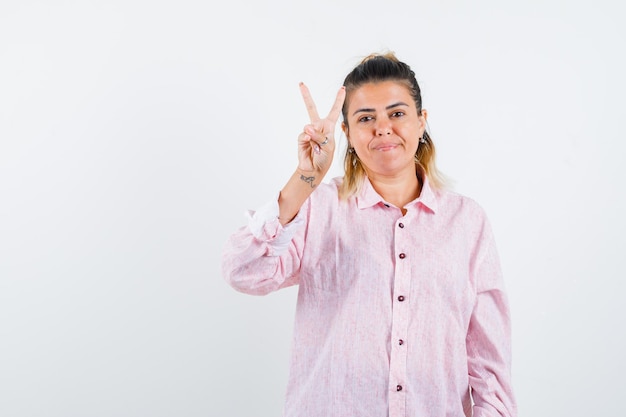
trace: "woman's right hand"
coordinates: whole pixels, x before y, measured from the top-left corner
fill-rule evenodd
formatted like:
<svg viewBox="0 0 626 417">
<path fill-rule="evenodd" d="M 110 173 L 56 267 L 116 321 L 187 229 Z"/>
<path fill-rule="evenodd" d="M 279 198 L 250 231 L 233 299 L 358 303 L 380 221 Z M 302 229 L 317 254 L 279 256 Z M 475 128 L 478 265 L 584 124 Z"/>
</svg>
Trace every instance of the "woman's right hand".
<svg viewBox="0 0 626 417">
<path fill-rule="evenodd" d="M 298 137 L 298 168 L 301 172 L 319 175 L 325 175 L 330 168 L 334 156 L 335 144 L 334 132 L 345 98 L 345 87 L 341 87 L 337 94 L 336 99 L 328 115 L 323 119 L 319 117 L 316 106 L 312 98 L 308 89 L 304 83 L 300 83 L 300 90 L 311 122 L 305 126 L 302 133 Z"/>
</svg>

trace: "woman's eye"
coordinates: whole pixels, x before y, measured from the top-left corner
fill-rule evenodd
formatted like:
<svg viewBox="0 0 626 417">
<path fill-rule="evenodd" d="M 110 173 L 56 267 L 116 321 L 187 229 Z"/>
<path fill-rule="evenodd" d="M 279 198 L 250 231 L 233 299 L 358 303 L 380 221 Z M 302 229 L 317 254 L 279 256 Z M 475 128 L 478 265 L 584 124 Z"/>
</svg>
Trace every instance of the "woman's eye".
<svg viewBox="0 0 626 417">
<path fill-rule="evenodd" d="M 360 122 L 367 122 L 372 120 L 373 118 L 370 116 L 364 116 L 360 118 L 357 120 Z"/>
<path fill-rule="evenodd" d="M 401 111 L 397 111 L 392 113 L 392 117 L 400 117 L 404 116 L 405 113 Z"/>
</svg>

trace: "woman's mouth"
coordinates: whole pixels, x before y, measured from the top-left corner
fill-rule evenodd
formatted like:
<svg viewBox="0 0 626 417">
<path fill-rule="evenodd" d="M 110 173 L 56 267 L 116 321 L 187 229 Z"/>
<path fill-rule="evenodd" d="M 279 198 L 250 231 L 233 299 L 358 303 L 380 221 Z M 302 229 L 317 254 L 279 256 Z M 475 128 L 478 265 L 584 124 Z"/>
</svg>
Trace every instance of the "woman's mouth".
<svg viewBox="0 0 626 417">
<path fill-rule="evenodd" d="M 385 151 L 389 151 L 394 149 L 399 145 L 397 144 L 382 144 L 375 147 L 375 150 L 385 152 Z"/>
</svg>

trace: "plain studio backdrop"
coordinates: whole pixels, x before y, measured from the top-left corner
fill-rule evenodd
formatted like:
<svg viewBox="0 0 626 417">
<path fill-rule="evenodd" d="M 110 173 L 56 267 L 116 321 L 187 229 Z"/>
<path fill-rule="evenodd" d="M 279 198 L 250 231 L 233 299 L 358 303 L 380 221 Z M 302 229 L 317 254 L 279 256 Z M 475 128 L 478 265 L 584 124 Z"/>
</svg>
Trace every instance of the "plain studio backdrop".
<svg viewBox="0 0 626 417">
<path fill-rule="evenodd" d="M 521 416 L 623 416 L 624 376 L 626 372 L 623 281 L 626 274 L 624 140 L 625 95 L 624 16 L 621 2 L 524 1 L 512 2 L 395 1 L 228 2 L 184 1 L 3 1 L 0 5 L 0 417 L 200 416 L 279 417 L 286 385 L 296 294 L 295 286 L 262 298 L 236 293 L 220 275 L 220 254 L 227 236 L 245 223 L 244 212 L 273 198 L 297 165 L 296 137 L 308 120 L 297 82 L 307 82 L 322 114 L 326 114 L 346 73 L 368 53 L 392 50 L 417 71 L 441 170 L 454 180 L 454 189 L 477 200 L 486 210 L 495 230 L 513 314 L 514 382 Z M 340 134 L 332 175 L 339 175 L 346 139 Z"/>
</svg>

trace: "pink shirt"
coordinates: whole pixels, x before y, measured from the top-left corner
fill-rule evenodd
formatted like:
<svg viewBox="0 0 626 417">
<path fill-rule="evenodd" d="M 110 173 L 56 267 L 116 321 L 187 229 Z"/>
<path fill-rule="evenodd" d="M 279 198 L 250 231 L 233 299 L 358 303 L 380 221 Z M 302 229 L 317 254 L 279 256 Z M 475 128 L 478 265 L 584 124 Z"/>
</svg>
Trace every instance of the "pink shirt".
<svg viewBox="0 0 626 417">
<path fill-rule="evenodd" d="M 471 199 L 449 191 L 434 191 L 425 180 L 420 197 L 406 206 L 408 212 L 403 216 L 400 209 L 384 201 L 367 180 L 358 196 L 347 201 L 338 200 L 338 177 L 329 184 L 320 184 L 303 206 L 295 220 L 283 228 L 277 220 L 278 206 L 276 201 L 251 214 L 249 224 L 236 231 L 226 243 L 222 260 L 223 276 L 236 290 L 253 295 L 262 295 L 292 285 L 299 285 L 290 371 L 284 410 L 284 417 L 424 417 L 473 416 L 517 416 L 511 381 L 510 315 L 494 238 L 484 211 Z"/>
</svg>

